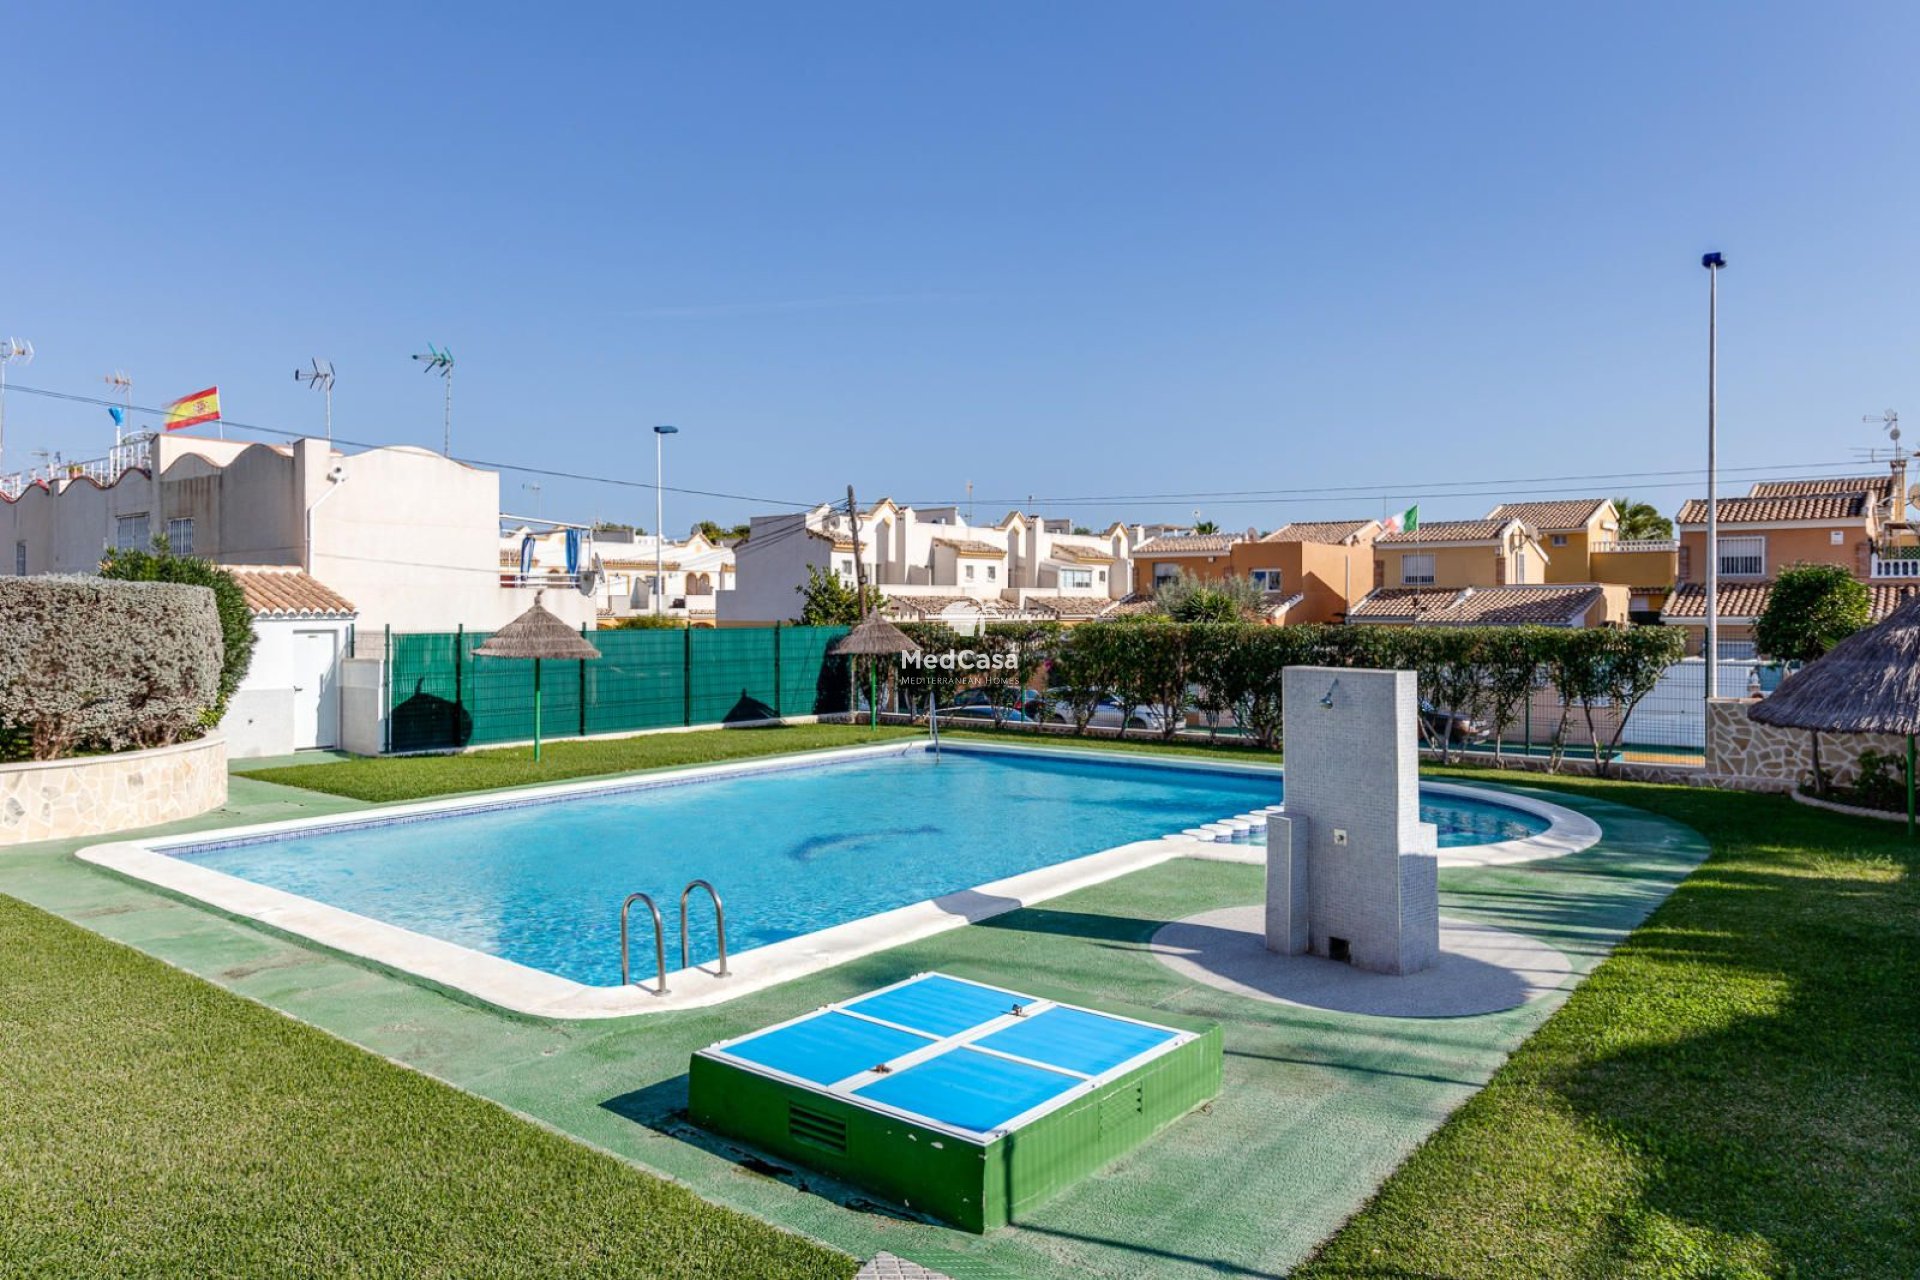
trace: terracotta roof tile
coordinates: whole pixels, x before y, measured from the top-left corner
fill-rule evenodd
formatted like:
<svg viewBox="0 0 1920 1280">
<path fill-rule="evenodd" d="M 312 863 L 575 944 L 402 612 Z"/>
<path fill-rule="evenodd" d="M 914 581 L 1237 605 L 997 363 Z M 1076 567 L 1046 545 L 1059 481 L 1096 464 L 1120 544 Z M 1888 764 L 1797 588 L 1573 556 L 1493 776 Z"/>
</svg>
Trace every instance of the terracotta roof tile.
<svg viewBox="0 0 1920 1280">
<path fill-rule="evenodd" d="M 1720 583 L 1718 590 L 1717 606 L 1720 619 L 1757 617 L 1764 611 L 1770 597 L 1772 582 Z M 1706 616 L 1704 583 L 1683 583 L 1670 596 L 1662 611 L 1662 621 L 1703 622 Z M 1870 616 L 1873 621 L 1879 621 L 1890 615 L 1904 598 L 1920 592 L 1920 583 L 1869 583 L 1871 597 Z"/>
<path fill-rule="evenodd" d="M 1260 541 L 1272 543 L 1309 543 L 1331 545 L 1341 545 L 1372 527 L 1378 526 L 1374 520 L 1357 520 L 1352 521 L 1292 522 L 1266 535 Z"/>
<path fill-rule="evenodd" d="M 1210 534 L 1161 537 L 1148 541 L 1136 550 L 1136 556 L 1159 554 L 1192 554 L 1225 552 L 1242 539 L 1241 535 L 1227 534 Z"/>
<path fill-rule="evenodd" d="M 1105 615 L 1117 602 L 1105 597 L 1083 597 L 1067 596 L 1047 597 L 1029 596 L 1026 601 L 1027 608 L 1032 611 L 1064 618 L 1092 618 Z"/>
<path fill-rule="evenodd" d="M 1893 495 L 1893 479 L 1890 473 L 1877 476 L 1832 478 L 1812 480 L 1774 481 L 1757 482 L 1752 485 L 1748 496 L 1758 498 L 1797 497 L 1825 494 L 1867 493 L 1882 499 Z"/>
<path fill-rule="evenodd" d="M 1767 496 L 1718 499 L 1718 515 L 1721 523 L 1759 523 L 1814 520 L 1859 520 L 1869 513 L 1871 501 L 1869 493 L 1863 490 L 1784 496 Z M 1702 499 L 1693 499 L 1684 504 L 1676 519 L 1676 525 L 1703 526 L 1707 518 L 1707 503 Z"/>
<path fill-rule="evenodd" d="M 279 567 L 226 566 L 240 585 L 249 607 L 256 616 L 291 617 L 353 616 L 358 612 L 351 603 L 303 571 Z"/>
<path fill-rule="evenodd" d="M 1000 556 L 1005 554 L 1005 548 L 983 541 L 967 539 L 934 538 L 932 542 L 936 545 L 950 548 L 963 555 L 978 556 Z"/>
<path fill-rule="evenodd" d="M 1417 622 L 1444 625 L 1570 625 L 1604 597 L 1604 590 L 1593 584 L 1522 585 L 1461 590 L 1425 588 L 1386 588 L 1373 592 L 1351 608 L 1348 620 L 1356 622 Z"/>
<path fill-rule="evenodd" d="M 1116 559 L 1108 552 L 1084 546 L 1055 542 L 1049 554 L 1050 558 L 1081 563 L 1112 563 Z"/>
<path fill-rule="evenodd" d="M 1384 535 L 1377 540 L 1380 544 L 1405 545 L 1422 545 L 1432 543 L 1453 543 L 1491 541 L 1497 538 L 1509 520 L 1488 518 L 1480 520 L 1422 522 L 1416 530 Z"/>
<path fill-rule="evenodd" d="M 1489 519 L 1520 519 L 1538 531 L 1559 532 L 1581 531 L 1610 500 L 1606 498 L 1582 498 L 1578 499 L 1501 504 L 1489 513 Z"/>
</svg>

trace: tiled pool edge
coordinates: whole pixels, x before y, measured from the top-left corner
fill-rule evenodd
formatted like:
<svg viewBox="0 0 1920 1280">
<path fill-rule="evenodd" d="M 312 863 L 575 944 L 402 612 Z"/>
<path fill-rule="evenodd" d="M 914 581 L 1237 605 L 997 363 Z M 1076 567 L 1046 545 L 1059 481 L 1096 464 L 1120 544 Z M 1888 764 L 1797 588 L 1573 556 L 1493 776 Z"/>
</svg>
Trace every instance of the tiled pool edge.
<svg viewBox="0 0 1920 1280">
<path fill-rule="evenodd" d="M 363 811 L 84 847 L 73 857 L 148 887 L 397 974 L 516 1014 L 559 1020 L 618 1018 L 709 1006 L 1049 899 L 1178 857 L 1218 858 L 1222 847 L 1177 836 L 1137 841 L 750 950 L 731 956 L 729 977 L 719 978 L 700 966 L 668 972 L 666 994 L 642 986 L 594 987 L 170 856 L 164 850 L 236 842 L 272 834 L 411 822 L 445 812 L 507 808 L 577 795 L 617 793 L 929 750 L 927 742 L 910 740 L 584 781 L 387 806 Z M 1598 841 L 1600 827 L 1576 811 L 1498 789 L 1425 781 L 1435 790 L 1488 797 L 1547 818 L 1554 825 L 1540 837 L 1467 848 L 1504 854 L 1465 862 L 1442 860 L 1443 867 L 1554 858 Z M 1282 767 L 1254 763 L 1174 760 L 1121 752 L 968 742 L 955 750 L 1073 760 L 1091 757 L 1132 766 L 1285 776 Z M 636 973 L 647 974 L 643 944 Z"/>
</svg>

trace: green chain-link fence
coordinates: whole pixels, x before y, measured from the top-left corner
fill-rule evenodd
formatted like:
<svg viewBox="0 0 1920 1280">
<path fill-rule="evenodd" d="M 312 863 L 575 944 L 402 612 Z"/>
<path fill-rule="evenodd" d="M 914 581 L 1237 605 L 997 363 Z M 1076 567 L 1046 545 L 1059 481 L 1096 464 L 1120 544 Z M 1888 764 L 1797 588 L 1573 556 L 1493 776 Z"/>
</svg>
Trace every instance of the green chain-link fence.
<svg viewBox="0 0 1920 1280">
<path fill-rule="evenodd" d="M 850 707 L 846 660 L 828 657 L 826 649 L 846 628 L 782 626 L 746 629 L 608 630 L 583 633 L 602 655 L 586 661 L 551 661 L 542 663 L 542 728 L 549 738 L 841 712 Z M 533 737 L 533 662 L 472 656 L 489 632 L 389 634 L 384 638 L 388 689 L 387 751 L 404 752 L 523 740 Z"/>
</svg>

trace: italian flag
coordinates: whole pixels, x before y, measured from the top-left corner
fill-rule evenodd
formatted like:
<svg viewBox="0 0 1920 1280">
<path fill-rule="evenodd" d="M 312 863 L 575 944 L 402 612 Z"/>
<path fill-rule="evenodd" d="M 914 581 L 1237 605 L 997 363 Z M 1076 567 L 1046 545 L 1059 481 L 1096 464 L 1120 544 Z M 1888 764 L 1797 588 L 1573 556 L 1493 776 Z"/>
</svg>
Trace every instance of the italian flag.
<svg viewBox="0 0 1920 1280">
<path fill-rule="evenodd" d="M 1415 504 L 1402 512 L 1385 518 L 1382 522 L 1382 531 L 1386 534 L 1392 534 L 1417 531 L 1419 524 L 1418 504 Z"/>
</svg>

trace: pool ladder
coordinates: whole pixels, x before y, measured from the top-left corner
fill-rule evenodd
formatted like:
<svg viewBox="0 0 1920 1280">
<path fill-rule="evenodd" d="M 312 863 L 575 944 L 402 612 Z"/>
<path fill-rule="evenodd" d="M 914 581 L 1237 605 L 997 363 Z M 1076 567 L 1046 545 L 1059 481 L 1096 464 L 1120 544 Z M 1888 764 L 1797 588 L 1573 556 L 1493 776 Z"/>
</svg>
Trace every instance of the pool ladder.
<svg viewBox="0 0 1920 1280">
<path fill-rule="evenodd" d="M 645 902 L 653 921 L 656 958 L 656 977 L 655 994 L 667 995 L 663 917 L 652 897 L 643 891 L 627 895 L 620 909 L 621 982 L 623 987 L 631 984 L 630 949 L 630 910 L 635 901 Z M 728 977 L 725 916 L 721 897 L 711 883 L 703 879 L 694 879 L 684 888 L 679 900 L 682 969 L 690 967 L 690 951 L 688 933 L 688 900 L 695 889 L 704 889 L 712 899 L 715 910 L 719 957 L 717 977 Z"/>
</svg>

